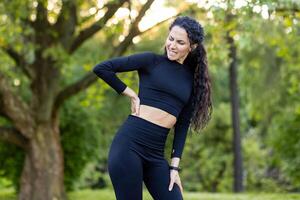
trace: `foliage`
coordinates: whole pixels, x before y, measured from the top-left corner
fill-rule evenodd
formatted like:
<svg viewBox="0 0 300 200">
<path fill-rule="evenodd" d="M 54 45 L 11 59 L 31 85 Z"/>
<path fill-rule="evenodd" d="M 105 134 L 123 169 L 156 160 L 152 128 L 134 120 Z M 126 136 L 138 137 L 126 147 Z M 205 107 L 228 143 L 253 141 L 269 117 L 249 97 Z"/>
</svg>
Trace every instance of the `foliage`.
<svg viewBox="0 0 300 200">
<path fill-rule="evenodd" d="M 245 185 L 247 191 L 265 191 L 270 192 L 299 191 L 300 185 L 300 102 L 300 62 L 299 11 L 293 13 L 294 1 L 280 1 L 276 3 L 270 0 L 250 1 L 243 7 L 233 9 L 232 13 L 234 17 L 231 23 L 225 23 L 226 11 L 224 1 L 220 0 L 206 6 L 204 10 L 193 3 L 188 13 L 199 20 L 204 26 L 206 34 L 205 44 L 208 54 L 209 67 L 212 83 L 214 113 L 209 126 L 201 133 L 189 132 L 181 163 L 182 169 L 181 178 L 185 191 L 200 191 L 223 192 L 231 191 L 232 183 L 232 131 L 230 117 L 228 67 L 229 59 L 225 38 L 225 29 L 234 28 L 231 32 L 237 46 L 241 128 L 242 136 Z M 94 84 L 81 94 L 65 103 L 60 114 L 63 149 L 65 154 L 65 182 L 68 189 L 107 187 L 111 190 L 73 192 L 69 195 L 75 199 L 89 199 L 112 196 L 112 187 L 106 170 L 108 150 L 114 134 L 129 112 L 130 99 L 117 95 L 103 80 L 98 80 L 98 84 Z M 92 39 L 86 42 L 72 56 L 66 56 L 61 46 L 52 46 L 44 54 L 53 56 L 63 64 L 58 66 L 65 78 L 60 80 L 60 86 L 65 86 L 76 81 L 96 64 L 110 56 L 114 44 L 118 42 L 118 36 L 128 28 L 124 20 L 120 20 L 115 26 L 107 27 Z M 12 40 L 18 52 L 26 51 L 26 58 L 29 63 L 33 60 L 32 53 L 34 47 L 16 36 L 24 30 L 28 36 L 32 33 L 30 29 L 24 27 L 20 20 L 28 8 L 25 1 L 11 1 L 6 12 L 23 9 L 10 17 L 5 25 L 9 26 L 10 32 L 0 25 L 1 44 Z M 16 188 L 21 171 L 24 155 L 19 149 L 11 145 L 1 142 L 0 147 L 0 184 L 11 186 L 8 178 Z M 127 51 L 126 55 L 142 51 L 153 51 L 162 54 L 164 41 L 168 31 L 166 24 L 138 37 L 140 41 Z M 21 73 L 19 68 L 13 67 L 13 62 L 0 51 L 1 69 L 8 76 L 21 81 L 20 87 L 14 87 L 25 100 L 29 101 L 31 95 L 28 89 L 29 82 Z M 299 199 L 299 195 L 261 195 L 253 194 L 235 195 L 187 193 L 187 199 Z M 138 78 L 135 72 L 118 74 L 123 81 L 138 92 Z M 166 144 L 166 158 L 169 158 L 173 134 L 172 130 Z M 263 18 L 262 8 L 269 5 L 268 16 Z M 0 119 L 0 125 L 9 125 L 9 122 Z M 177 5 L 177 1 L 172 1 L 168 6 Z M 273 12 L 276 8 L 284 11 Z M 0 9 L 5 9 L 1 3 Z M 0 18 L 2 24 L 4 18 Z"/>
<path fill-rule="evenodd" d="M 0 144 L 0 177 L 5 177 L 4 179 L 0 178 L 1 181 L 0 186 L 5 187 L 9 187 L 13 186 L 18 192 L 19 189 L 19 178 L 20 178 L 23 166 L 24 158 L 25 156 L 23 151 L 19 148 L 12 144 L 6 143 L 1 141 Z"/>
<path fill-rule="evenodd" d="M 80 100 L 85 96 L 80 95 L 79 97 L 71 99 L 69 102 L 64 105 L 61 111 L 61 122 L 60 127 L 62 135 L 62 140 L 65 162 L 65 184 L 67 189 L 71 189 L 75 182 L 80 176 L 87 163 L 92 161 L 96 159 L 98 155 L 100 148 L 100 137 L 97 130 L 96 112 L 90 107 L 84 106 Z"/>
</svg>

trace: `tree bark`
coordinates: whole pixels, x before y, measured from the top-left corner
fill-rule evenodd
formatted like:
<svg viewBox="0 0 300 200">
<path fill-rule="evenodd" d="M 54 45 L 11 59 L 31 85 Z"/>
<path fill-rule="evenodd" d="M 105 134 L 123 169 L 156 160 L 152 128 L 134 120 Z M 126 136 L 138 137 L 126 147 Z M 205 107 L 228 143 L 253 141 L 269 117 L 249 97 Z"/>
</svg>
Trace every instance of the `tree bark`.
<svg viewBox="0 0 300 200">
<path fill-rule="evenodd" d="M 64 163 L 63 152 L 60 140 L 59 123 L 58 111 L 60 107 L 66 99 L 85 89 L 97 79 L 91 72 L 81 80 L 65 88 L 60 87 L 60 80 L 63 78 L 59 67 L 62 63 L 54 56 L 46 53 L 48 49 L 57 45 L 63 46 L 68 54 L 70 55 L 83 44 L 86 40 L 90 38 L 104 27 L 106 23 L 114 14 L 126 1 L 120 0 L 106 4 L 108 10 L 104 16 L 89 27 L 80 31 L 77 35 L 75 30 L 78 28 L 77 9 L 75 2 L 69 1 L 63 1 L 63 8 L 59 16 L 56 24 L 52 25 L 47 19 L 48 11 L 44 1 L 39 1 L 36 10 L 36 19 L 30 23 L 34 33 L 30 41 L 37 46 L 34 53 L 35 60 L 31 63 L 25 63 L 26 61 L 21 54 L 9 47 L 14 45 L 9 45 L 6 47 L 0 46 L 16 63 L 17 66 L 21 65 L 23 73 L 27 75 L 31 83 L 30 85 L 31 99 L 27 104 L 19 95 L 13 93 L 13 87 L 10 87 L 10 82 L 0 71 L 0 114 L 8 119 L 14 125 L 14 129 L 9 129 L 5 127 L 0 128 L 0 138 L 23 147 L 26 154 L 20 184 L 19 200 L 66 200 L 66 195 L 64 185 Z M 141 11 L 130 30 L 129 34 L 126 38 L 129 42 L 119 45 L 123 48 L 117 52 L 121 55 L 132 43 L 132 38 L 141 33 L 137 28 L 138 23 L 142 18 L 154 0 L 148 0 L 142 7 Z"/>
<path fill-rule="evenodd" d="M 236 46 L 235 46 L 233 38 L 230 36 L 230 32 L 228 30 L 227 35 L 227 41 L 230 47 L 229 48 L 229 58 L 231 59 L 229 71 L 230 83 L 230 89 L 231 113 L 233 132 L 233 136 L 232 145 L 234 157 L 233 161 L 234 171 L 234 176 L 233 191 L 236 192 L 240 192 L 244 190 L 243 185 L 243 167 L 242 154 L 240 130 L 239 111 L 239 99 L 237 79 L 237 63 Z"/>
<path fill-rule="evenodd" d="M 40 124 L 36 127 L 34 137 L 30 141 L 29 147 L 26 153 L 25 161 L 20 181 L 21 189 L 19 193 L 19 200 L 62 200 L 66 199 L 66 195 L 64 187 L 64 163 L 62 147 L 60 141 L 60 137 L 57 125 L 49 122 L 44 124 Z"/>
</svg>

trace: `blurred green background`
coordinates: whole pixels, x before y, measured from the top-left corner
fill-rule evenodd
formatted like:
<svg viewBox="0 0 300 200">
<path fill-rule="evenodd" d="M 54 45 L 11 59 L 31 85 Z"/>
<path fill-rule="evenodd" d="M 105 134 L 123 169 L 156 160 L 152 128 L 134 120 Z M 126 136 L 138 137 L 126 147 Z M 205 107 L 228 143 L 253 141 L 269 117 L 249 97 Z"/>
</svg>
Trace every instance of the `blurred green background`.
<svg viewBox="0 0 300 200">
<path fill-rule="evenodd" d="M 184 190 L 184 199 L 218 199 L 222 200 L 233 199 L 249 200 L 268 199 L 300 199 L 300 20 L 300 2 L 292 0 L 232 0 L 180 1 L 136 0 L 132 1 L 86 0 L 1 0 L 0 6 L 0 199 L 26 199 L 31 200 L 42 199 L 115 199 L 107 169 L 107 157 L 110 144 L 117 130 L 130 112 L 130 99 L 115 92 L 104 82 L 91 73 L 91 69 L 98 63 L 109 58 L 145 51 L 162 53 L 164 42 L 168 33 L 168 27 L 176 15 L 188 15 L 195 18 L 203 25 L 206 37 L 204 42 L 208 56 L 209 69 L 212 82 L 213 112 L 212 119 L 207 127 L 199 133 L 190 130 L 180 164 L 183 170 L 180 174 Z M 117 74 L 122 80 L 138 93 L 138 77 L 135 71 Z M 173 130 L 171 130 L 166 146 L 165 157 L 169 159 Z M 239 112 L 238 119 L 232 120 L 233 111 Z M 231 104 L 235 93 L 239 104 Z M 145 187 L 144 198 L 151 199 Z M 236 81 L 236 87 L 232 88 L 232 80 Z M 238 164 L 233 161 L 240 157 Z M 238 125 L 238 130 L 234 128 L 233 124 Z"/>
</svg>

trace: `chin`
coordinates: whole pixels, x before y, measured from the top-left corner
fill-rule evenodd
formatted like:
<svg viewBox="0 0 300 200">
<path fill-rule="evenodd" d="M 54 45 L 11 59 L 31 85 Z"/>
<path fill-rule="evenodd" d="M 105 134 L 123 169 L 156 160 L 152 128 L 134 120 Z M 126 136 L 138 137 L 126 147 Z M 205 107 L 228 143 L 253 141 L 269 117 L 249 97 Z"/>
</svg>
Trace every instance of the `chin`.
<svg viewBox="0 0 300 200">
<path fill-rule="evenodd" d="M 176 60 L 176 58 L 172 57 L 168 55 L 169 56 L 167 56 L 169 60 Z"/>
<path fill-rule="evenodd" d="M 178 56 L 174 57 L 176 56 L 172 56 L 167 53 L 167 56 L 169 60 L 177 60 L 178 58 Z"/>
</svg>

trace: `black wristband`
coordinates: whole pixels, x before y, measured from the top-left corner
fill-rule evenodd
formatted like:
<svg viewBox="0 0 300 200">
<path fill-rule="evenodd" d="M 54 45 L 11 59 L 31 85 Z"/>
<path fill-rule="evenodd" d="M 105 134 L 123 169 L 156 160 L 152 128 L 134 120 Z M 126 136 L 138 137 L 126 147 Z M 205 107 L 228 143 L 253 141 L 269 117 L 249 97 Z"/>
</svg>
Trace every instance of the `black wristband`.
<svg viewBox="0 0 300 200">
<path fill-rule="evenodd" d="M 175 170 L 179 172 L 181 171 L 181 168 L 179 167 L 171 166 L 170 164 L 169 169 Z"/>
</svg>

